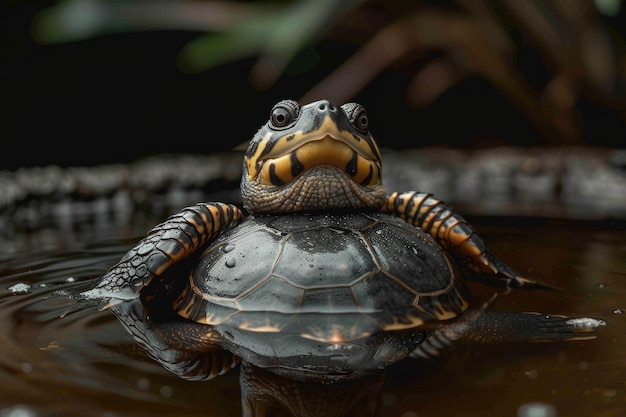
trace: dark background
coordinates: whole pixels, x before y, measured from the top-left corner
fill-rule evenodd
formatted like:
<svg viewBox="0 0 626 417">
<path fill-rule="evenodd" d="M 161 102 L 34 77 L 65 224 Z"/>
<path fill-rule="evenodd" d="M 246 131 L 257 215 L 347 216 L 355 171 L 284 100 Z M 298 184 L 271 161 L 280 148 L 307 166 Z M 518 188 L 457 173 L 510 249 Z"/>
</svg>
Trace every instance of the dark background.
<svg viewBox="0 0 626 417">
<path fill-rule="evenodd" d="M 315 58 L 315 64 L 302 71 L 292 64 L 269 89 L 255 88 L 248 78 L 257 56 L 244 57 L 196 74 L 183 73 L 176 65 L 177 54 L 185 44 L 200 33 L 177 30 L 154 30 L 112 34 L 99 34 L 89 39 L 57 44 L 39 44 L 29 36 L 31 18 L 50 3 L 29 1 L 6 1 L 0 7 L 0 94 L 2 105 L 0 116 L 0 170 L 39 165 L 84 166 L 107 163 L 132 161 L 140 156 L 167 152 L 200 153 L 227 150 L 249 139 L 266 119 L 273 104 L 283 98 L 300 98 L 358 50 L 367 39 L 398 17 L 391 12 L 357 43 L 350 37 L 320 35 L 294 57 L 294 62 Z M 528 146 L 541 145 L 561 145 L 622 147 L 626 144 L 624 124 L 623 81 L 618 81 L 611 101 L 583 94 L 575 101 L 579 139 L 573 143 L 555 136 L 549 136 L 520 112 L 486 76 L 470 73 L 442 93 L 429 105 L 418 109 L 408 106 L 406 100 L 407 83 L 431 60 L 440 57 L 444 52 L 430 49 L 409 56 L 391 64 L 351 98 L 367 107 L 372 131 L 382 147 L 415 147 L 433 145 L 450 145 L 470 149 L 503 144 Z M 515 65 L 528 86 L 540 92 L 555 73 L 536 50 L 524 31 L 512 29 L 508 32 L 515 47 Z M 626 31 L 624 7 L 616 16 L 601 17 L 601 25 L 615 39 L 614 48 L 622 79 L 625 66 L 623 36 Z M 420 2 L 456 13 L 462 13 L 453 2 Z"/>
</svg>

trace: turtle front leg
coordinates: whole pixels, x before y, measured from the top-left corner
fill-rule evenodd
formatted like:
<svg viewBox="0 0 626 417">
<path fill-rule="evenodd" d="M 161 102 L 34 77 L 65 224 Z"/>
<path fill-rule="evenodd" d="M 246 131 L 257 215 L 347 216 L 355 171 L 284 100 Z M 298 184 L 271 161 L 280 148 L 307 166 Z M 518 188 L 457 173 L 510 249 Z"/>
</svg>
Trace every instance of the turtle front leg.
<svg viewBox="0 0 626 417">
<path fill-rule="evenodd" d="M 467 221 L 453 211 L 441 201 L 434 198 L 431 194 L 420 192 L 411 191 L 401 193 L 395 192 L 387 198 L 386 211 L 390 214 L 401 218 L 432 236 L 454 259 L 459 267 L 472 277 L 485 280 L 490 284 L 503 284 L 508 288 L 534 288 L 555 289 L 549 285 L 539 282 L 517 272 L 502 262 L 488 249 L 483 241 Z"/>
<path fill-rule="evenodd" d="M 185 208 L 180 212 L 171 216 L 164 222 L 156 226 L 114 266 L 104 275 L 100 279 L 94 288 L 82 293 L 87 298 L 109 299 L 109 303 L 105 308 L 124 300 L 136 299 L 140 290 L 150 283 L 154 277 L 161 274 L 171 266 L 202 248 L 222 234 L 240 223 L 243 216 L 242 212 L 236 206 L 222 203 L 201 203 Z"/>
</svg>

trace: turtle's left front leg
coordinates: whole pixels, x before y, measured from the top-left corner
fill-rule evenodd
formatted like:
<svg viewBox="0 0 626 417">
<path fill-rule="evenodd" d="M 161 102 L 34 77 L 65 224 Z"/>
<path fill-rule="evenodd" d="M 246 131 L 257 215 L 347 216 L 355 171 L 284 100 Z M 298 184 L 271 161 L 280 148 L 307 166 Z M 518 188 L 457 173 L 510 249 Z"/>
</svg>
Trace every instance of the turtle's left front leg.
<svg viewBox="0 0 626 417">
<path fill-rule="evenodd" d="M 149 284 L 154 277 L 160 275 L 171 266 L 204 247 L 223 233 L 238 225 L 244 216 L 237 206 L 217 202 L 215 203 L 201 203 L 185 208 L 180 212 L 171 216 L 164 222 L 156 226 L 114 266 L 104 275 L 100 279 L 94 288 L 81 294 L 88 298 L 107 299 L 109 303 L 107 307 L 125 300 L 137 298 L 140 290 Z"/>
<path fill-rule="evenodd" d="M 411 191 L 400 193 L 396 192 L 388 197 L 386 208 L 388 213 L 401 218 L 432 236 L 440 245 L 450 253 L 460 268 L 471 275 L 493 284 L 502 283 L 507 287 L 542 288 L 552 289 L 554 288 L 519 273 L 502 262 L 488 249 L 483 241 L 467 221 L 453 211 L 441 201 L 434 198 L 431 194 L 420 192 Z"/>
</svg>

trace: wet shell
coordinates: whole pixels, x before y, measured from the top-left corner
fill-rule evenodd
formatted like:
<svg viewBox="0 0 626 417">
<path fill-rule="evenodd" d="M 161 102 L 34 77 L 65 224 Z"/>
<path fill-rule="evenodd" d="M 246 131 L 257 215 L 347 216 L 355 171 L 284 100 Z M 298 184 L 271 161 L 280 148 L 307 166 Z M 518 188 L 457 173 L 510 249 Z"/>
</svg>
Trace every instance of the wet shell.
<svg viewBox="0 0 626 417">
<path fill-rule="evenodd" d="M 443 252 L 430 236 L 400 219 L 379 213 L 327 213 L 248 217 L 244 222 L 208 247 L 189 276 L 189 282 L 173 305 L 178 314 L 199 323 L 258 333 L 276 333 L 283 332 L 324 343 L 340 343 L 366 338 L 376 334 L 417 328 L 425 323 L 453 318 L 462 313 L 468 306 L 462 281 Z"/>
</svg>

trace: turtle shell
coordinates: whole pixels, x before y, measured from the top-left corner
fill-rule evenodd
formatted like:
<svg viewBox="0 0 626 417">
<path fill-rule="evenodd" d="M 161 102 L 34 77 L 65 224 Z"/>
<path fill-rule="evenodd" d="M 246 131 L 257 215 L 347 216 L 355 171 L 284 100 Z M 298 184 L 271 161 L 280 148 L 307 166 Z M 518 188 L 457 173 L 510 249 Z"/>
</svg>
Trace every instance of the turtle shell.
<svg viewBox="0 0 626 417">
<path fill-rule="evenodd" d="M 468 306 L 463 282 L 442 250 L 429 235 L 398 218 L 380 213 L 338 213 L 250 216 L 207 248 L 190 274 L 188 283 L 173 305 L 179 315 L 199 323 L 210 325 L 222 332 L 226 348 L 259 366 L 301 367 L 300 356 L 315 356 L 314 372 L 327 375 L 369 368 L 364 363 L 380 369 L 404 357 L 422 341 L 421 327 L 426 323 L 450 319 L 462 313 Z M 337 359 L 341 351 L 348 351 L 344 361 Z"/>
</svg>

